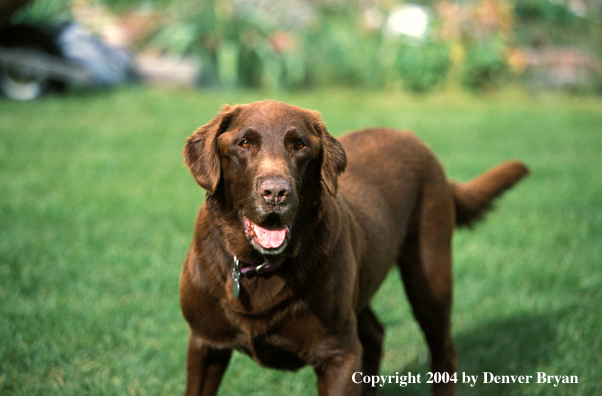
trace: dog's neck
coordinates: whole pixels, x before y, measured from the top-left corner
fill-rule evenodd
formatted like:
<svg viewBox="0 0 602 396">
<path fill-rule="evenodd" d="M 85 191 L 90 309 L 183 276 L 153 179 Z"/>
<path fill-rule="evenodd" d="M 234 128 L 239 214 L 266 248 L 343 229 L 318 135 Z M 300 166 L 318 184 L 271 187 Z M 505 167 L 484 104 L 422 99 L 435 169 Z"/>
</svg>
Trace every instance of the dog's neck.
<svg viewBox="0 0 602 396">
<path fill-rule="evenodd" d="M 267 261 L 267 260 L 263 263 L 258 265 L 239 260 L 233 253 L 234 267 L 239 269 L 240 273 L 243 275 L 255 275 L 253 274 L 261 275 L 270 272 L 274 271 L 280 267 L 285 260 L 281 259 L 276 261 Z"/>
</svg>

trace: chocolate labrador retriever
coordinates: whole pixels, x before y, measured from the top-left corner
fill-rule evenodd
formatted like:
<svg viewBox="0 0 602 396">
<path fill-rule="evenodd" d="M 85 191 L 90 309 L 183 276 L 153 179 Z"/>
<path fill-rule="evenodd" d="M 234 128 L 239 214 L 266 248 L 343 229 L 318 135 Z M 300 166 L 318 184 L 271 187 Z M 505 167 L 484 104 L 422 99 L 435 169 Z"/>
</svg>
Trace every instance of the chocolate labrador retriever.
<svg viewBox="0 0 602 396">
<path fill-rule="evenodd" d="M 413 312 L 423 331 L 431 354 L 432 372 L 456 372 L 456 354 L 450 334 L 450 309 L 452 298 L 451 245 L 453 227 L 473 224 L 491 205 L 491 201 L 529 172 L 520 162 L 506 162 L 468 183 L 458 184 L 448 181 L 440 164 L 427 146 L 411 133 L 381 128 L 350 133 L 337 140 L 328 132 L 318 113 L 271 100 L 242 105 L 224 106 L 219 114 L 189 137 L 183 150 L 184 160 L 198 184 L 208 192 L 196 219 L 194 237 L 185 261 L 180 282 L 181 309 L 190 326 L 187 356 L 187 395 L 215 395 L 234 349 L 246 353 L 262 366 L 294 371 L 307 364 L 314 366 L 319 394 L 347 396 L 372 393 L 372 384 L 358 384 L 366 376 L 377 375 L 382 349 L 383 329 L 368 303 L 393 265 L 398 265 Z M 435 384 L 435 395 L 454 395 L 454 382 Z"/>
</svg>

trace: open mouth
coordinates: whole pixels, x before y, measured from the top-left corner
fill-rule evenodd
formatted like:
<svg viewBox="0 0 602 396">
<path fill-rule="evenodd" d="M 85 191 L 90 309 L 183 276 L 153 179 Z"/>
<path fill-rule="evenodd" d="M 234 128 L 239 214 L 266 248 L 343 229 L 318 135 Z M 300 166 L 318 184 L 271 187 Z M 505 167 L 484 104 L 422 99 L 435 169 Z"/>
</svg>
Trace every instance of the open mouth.
<svg viewBox="0 0 602 396">
<path fill-rule="evenodd" d="M 290 237 L 290 226 L 288 225 L 269 226 L 265 225 L 258 225 L 243 215 L 246 237 L 250 240 L 254 247 L 264 254 L 278 254 L 283 251 Z"/>
</svg>

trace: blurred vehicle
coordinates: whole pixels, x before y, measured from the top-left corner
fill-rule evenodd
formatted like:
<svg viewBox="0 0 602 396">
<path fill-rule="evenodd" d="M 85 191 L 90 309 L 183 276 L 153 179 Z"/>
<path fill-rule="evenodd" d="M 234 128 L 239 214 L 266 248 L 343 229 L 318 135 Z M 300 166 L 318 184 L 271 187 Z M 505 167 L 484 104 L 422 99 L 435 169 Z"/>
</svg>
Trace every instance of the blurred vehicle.
<svg viewBox="0 0 602 396">
<path fill-rule="evenodd" d="M 130 56 L 125 49 L 109 46 L 88 32 L 84 26 L 76 22 L 52 26 L 40 26 L 28 24 L 9 25 L 0 31 L 0 92 L 7 97 L 18 100 L 29 100 L 34 99 L 48 92 L 62 92 L 69 86 L 79 89 L 101 88 L 123 84 L 137 80 L 137 74 Z"/>
</svg>

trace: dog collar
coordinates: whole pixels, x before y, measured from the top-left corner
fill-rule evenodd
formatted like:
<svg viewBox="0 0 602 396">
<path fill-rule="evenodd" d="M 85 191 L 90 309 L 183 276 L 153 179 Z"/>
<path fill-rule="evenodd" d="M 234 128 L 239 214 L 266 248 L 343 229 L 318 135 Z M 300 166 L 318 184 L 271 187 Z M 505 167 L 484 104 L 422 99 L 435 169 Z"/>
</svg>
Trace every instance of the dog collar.
<svg viewBox="0 0 602 396">
<path fill-rule="evenodd" d="M 253 275 L 251 274 L 261 275 L 265 273 L 270 272 L 275 270 L 281 266 L 284 260 L 279 261 L 274 263 L 269 263 L 265 262 L 257 266 L 251 264 L 250 266 L 242 267 L 241 269 L 241 263 L 239 259 L 233 254 L 234 266 L 232 271 L 233 287 L 233 293 L 234 299 L 238 299 L 239 294 L 240 290 L 240 277 L 243 275 Z"/>
</svg>

